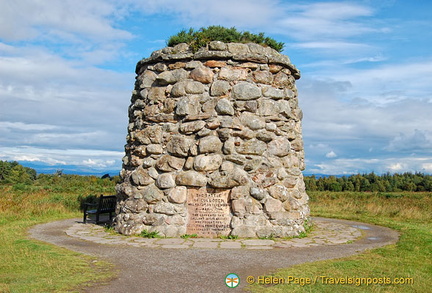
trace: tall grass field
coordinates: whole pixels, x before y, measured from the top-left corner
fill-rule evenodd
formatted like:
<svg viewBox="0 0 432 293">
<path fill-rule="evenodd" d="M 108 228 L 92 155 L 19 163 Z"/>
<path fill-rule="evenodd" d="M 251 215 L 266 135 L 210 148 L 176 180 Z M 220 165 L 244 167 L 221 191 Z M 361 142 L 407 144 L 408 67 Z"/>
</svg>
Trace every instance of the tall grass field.
<svg viewBox="0 0 432 293">
<path fill-rule="evenodd" d="M 0 292 L 24 293 L 31 292 L 79 292 L 79 289 L 96 282 L 107 280 L 113 275 L 111 265 L 91 257 L 80 254 L 49 244 L 28 238 L 27 230 L 34 225 L 57 220 L 82 216 L 80 209 L 80 202 L 90 195 L 107 194 L 113 194 L 115 182 L 108 180 L 104 180 L 94 177 L 89 177 L 69 175 L 56 176 L 52 175 L 39 175 L 37 180 L 32 184 L 0 185 Z"/>
<path fill-rule="evenodd" d="M 368 192 L 321 192 L 309 192 L 312 215 L 317 216 L 355 220 L 389 227 L 400 232 L 400 240 L 396 244 L 368 251 L 359 255 L 333 260 L 322 261 L 299 265 L 278 271 L 272 275 L 279 278 L 293 277 L 298 278 L 309 279 L 319 278 L 317 283 L 309 285 L 293 284 L 293 282 L 275 285 L 259 286 L 252 286 L 248 288 L 253 292 L 432 292 L 432 192 L 394 192 L 390 193 Z M 390 284 L 361 284 L 361 282 L 380 282 L 379 278 Z M 352 280 L 353 284 L 340 284 L 340 280 Z M 363 277 L 364 281 L 358 280 Z M 394 284 L 398 282 L 404 284 Z M 321 278 L 323 276 L 329 279 Z M 338 280 L 339 284 L 335 284 Z"/>
<path fill-rule="evenodd" d="M 389 227 L 401 232 L 400 241 L 396 244 L 373 250 L 355 256 L 294 266 L 274 273 L 274 277 L 311 277 L 324 275 L 334 278 L 354 277 L 373 278 L 384 277 L 393 278 L 412 278 L 413 284 L 360 285 L 322 284 L 307 285 L 287 284 L 259 286 L 255 285 L 246 288 L 253 292 L 431 292 L 432 284 L 432 192 L 343 192 L 309 191 L 312 215 L 356 220 Z M 115 181 L 89 176 L 61 175 L 40 175 L 30 184 L 17 183 L 0 185 L 0 292 L 78 292 L 96 282 L 105 282 L 114 276 L 112 266 L 97 259 L 28 238 L 27 230 L 33 225 L 73 217 L 81 217 L 80 203 L 90 195 L 114 194 Z"/>
</svg>

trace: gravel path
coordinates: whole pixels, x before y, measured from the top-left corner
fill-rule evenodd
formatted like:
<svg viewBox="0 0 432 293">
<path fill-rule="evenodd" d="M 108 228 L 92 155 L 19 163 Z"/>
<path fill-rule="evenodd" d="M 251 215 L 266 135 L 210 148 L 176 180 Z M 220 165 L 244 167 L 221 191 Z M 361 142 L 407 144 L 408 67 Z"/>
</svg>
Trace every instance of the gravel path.
<svg viewBox="0 0 432 293">
<path fill-rule="evenodd" d="M 79 219 L 71 219 L 34 226 L 29 232 L 31 237 L 79 252 L 103 258 L 115 265 L 119 273 L 118 277 L 108 284 L 87 288 L 85 292 L 125 292 L 229 292 L 238 291 L 247 285 L 246 276 L 263 276 L 277 269 L 302 263 L 348 256 L 370 249 L 396 243 L 398 239 L 398 233 L 385 227 L 350 221 L 321 218 L 313 218 L 318 226 L 308 238 L 278 241 L 267 241 L 226 240 L 211 241 L 200 239 L 165 239 L 149 241 L 128 237 L 108 235 L 102 229 L 90 224 L 82 225 Z M 225 286 L 225 277 L 230 273 L 236 273 L 240 278 L 240 285 L 234 289 Z M 230 243 L 240 243 L 240 245 L 230 245 Z"/>
</svg>

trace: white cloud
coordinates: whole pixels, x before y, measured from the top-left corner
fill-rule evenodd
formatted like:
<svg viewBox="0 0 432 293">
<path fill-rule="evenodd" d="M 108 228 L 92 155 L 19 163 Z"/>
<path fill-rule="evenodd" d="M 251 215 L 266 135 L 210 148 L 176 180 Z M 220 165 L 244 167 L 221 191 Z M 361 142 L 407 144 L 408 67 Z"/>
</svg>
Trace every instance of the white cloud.
<svg viewBox="0 0 432 293">
<path fill-rule="evenodd" d="M 350 77 L 357 74 L 353 70 L 351 74 L 333 76 L 334 80 L 324 77 L 304 77 L 298 82 L 299 94 L 299 101 L 304 113 L 303 128 L 303 133 L 308 161 L 306 172 L 311 173 L 338 174 L 376 171 L 377 172 L 396 171 L 400 172 L 409 171 L 417 171 L 428 172 L 428 165 L 424 166 L 422 160 L 432 160 L 431 154 L 432 146 L 432 135 L 429 129 L 432 104 L 428 99 L 417 98 L 417 91 L 412 93 L 408 85 L 404 97 L 383 100 L 380 85 L 368 80 L 370 87 L 362 92 L 358 91 L 362 87 L 357 79 Z M 322 155 L 330 155 L 332 150 L 338 157 L 330 162 L 322 161 Z M 426 95 L 428 86 L 424 83 L 423 88 Z M 415 76 L 417 72 L 411 72 Z"/>
<path fill-rule="evenodd" d="M 0 128 L 4 129 L 8 129 L 10 131 L 22 130 L 27 131 L 37 131 L 52 130 L 57 128 L 57 127 L 53 125 L 41 124 L 36 124 L 17 122 L 4 122 L 0 121 Z"/>
<path fill-rule="evenodd" d="M 80 0 L 44 1 L 22 0 L 18 1 L 0 1 L 0 38 L 8 40 L 27 40 L 30 38 L 40 38 L 52 41 L 58 41 L 58 38 L 69 41 L 75 42 L 83 37 L 102 41 L 118 39 L 127 39 L 131 37 L 130 33 L 124 30 L 117 29 L 113 27 L 112 19 L 122 17 L 123 11 L 108 1 L 94 0 L 90 1 Z"/>
<path fill-rule="evenodd" d="M 320 143 L 316 143 L 318 144 L 311 144 L 308 146 L 312 149 L 320 149 L 326 148 L 330 147 L 326 144 Z"/>
<path fill-rule="evenodd" d="M 284 19 L 279 20 L 278 24 L 290 29 L 285 32 L 300 40 L 316 40 L 337 39 L 349 37 L 377 31 L 377 29 L 372 27 L 370 23 L 365 22 L 363 23 L 358 20 L 354 21 L 356 18 L 372 16 L 373 12 L 371 8 L 357 4 L 340 2 L 329 2 L 325 3 L 313 3 L 302 5 L 297 5 L 287 4 L 285 7 L 287 14 Z"/>
<path fill-rule="evenodd" d="M 320 2 L 302 6 L 298 6 L 304 9 L 303 15 L 309 18 L 314 19 L 318 18 L 319 19 L 334 21 L 345 20 L 350 18 L 357 17 L 371 16 L 373 12 L 371 8 L 364 6 L 352 3 L 347 3 L 339 2 L 333 1 L 335 2 L 325 2 L 327 3 Z"/>
<path fill-rule="evenodd" d="M 82 165 L 89 167 L 95 168 L 105 168 L 110 167 L 114 165 L 116 161 L 115 160 L 111 160 L 93 159 L 87 159 L 82 161 Z"/>
<path fill-rule="evenodd" d="M 421 169 L 423 172 L 432 173 L 432 162 L 430 163 L 425 163 L 421 165 Z"/>
<path fill-rule="evenodd" d="M 124 154 L 122 151 L 109 151 L 101 149 L 97 150 L 93 149 L 60 149 L 50 148 L 28 147 L 0 147 L 0 160 L 14 161 L 35 162 L 53 166 L 58 165 L 72 165 L 84 167 L 90 167 L 100 169 L 111 167 L 116 167 L 119 171 L 121 167 L 121 160 Z"/>
<path fill-rule="evenodd" d="M 394 163 L 389 165 L 388 164 L 388 169 L 392 172 L 399 172 L 407 168 L 407 165 L 405 164 L 398 163 Z"/>
<path fill-rule="evenodd" d="M 386 57 L 380 54 L 377 55 L 369 57 L 363 57 L 355 59 L 345 61 L 345 64 L 351 64 L 365 62 L 379 62 L 383 61 L 388 60 L 388 57 Z"/>
<path fill-rule="evenodd" d="M 133 72 L 124 74 L 98 68 L 66 60 L 50 53 L 45 49 L 38 47 L 34 49 L 6 45 L 0 47 L 0 115 L 0 145 L 18 151 L 12 147 L 27 146 L 35 146 L 43 148 L 65 149 L 72 148 L 84 148 L 122 150 L 125 140 L 128 108 L 133 82 Z M 42 162 L 47 161 L 38 157 Z"/>
<path fill-rule="evenodd" d="M 31 55 L 38 55 L 40 48 L 48 48 L 58 56 L 67 59 L 72 59 L 74 63 L 80 61 L 84 64 L 102 64 L 107 61 L 112 61 L 124 52 L 125 42 L 135 38 L 128 30 L 117 28 L 116 23 L 127 15 L 127 9 L 115 2 L 98 0 L 88 1 L 80 0 L 45 1 L 21 0 L 23 1 L 0 1 L 0 40 L 19 44 L 22 49 L 27 47 L 29 51 L 33 51 Z M 7 50 L 0 43 L 0 52 Z"/>
<path fill-rule="evenodd" d="M 54 166 L 55 165 L 66 165 L 67 163 L 63 160 L 54 159 L 49 157 L 42 157 L 42 158 L 38 155 L 14 155 L 13 158 L 6 160 L 11 160 L 18 161 L 23 162 L 21 161 L 28 162 L 39 162 Z"/>
<path fill-rule="evenodd" d="M 432 132 L 427 130 L 421 130 L 415 129 L 413 133 L 408 134 L 401 133 L 394 137 L 390 142 L 385 148 L 387 150 L 393 152 L 407 152 L 411 153 L 422 152 L 432 153 Z"/>
<path fill-rule="evenodd" d="M 327 153 L 326 156 L 328 158 L 333 158 L 337 157 L 337 154 L 333 151 L 331 151 Z"/>
<path fill-rule="evenodd" d="M 56 86 L 57 94 L 62 94 L 63 92 L 57 89 L 70 88 L 76 89 L 76 87 L 85 88 L 103 82 L 104 79 L 108 78 L 110 82 L 105 85 L 108 87 L 120 87 L 128 75 L 124 75 L 95 67 L 90 63 L 85 63 L 79 60 L 68 60 L 58 55 L 51 53 L 47 48 L 31 46 L 26 47 L 8 46 L 7 50 L 3 50 L 0 46 L 0 71 L 1 79 L 0 84 L 2 93 L 18 93 L 22 92 L 22 88 L 26 88 L 28 93 L 36 95 L 38 100 L 41 98 L 40 93 L 46 91 L 46 88 Z M 132 72 L 129 76 L 133 76 Z M 33 86 L 37 83 L 37 87 Z"/>
<path fill-rule="evenodd" d="M 320 2 L 304 4 L 297 4 L 274 0 L 267 1 L 249 0 L 232 1 L 228 0 L 212 1 L 187 0 L 183 1 L 167 0 L 154 1 L 144 0 L 132 1 L 124 0 L 133 7 L 137 7 L 145 14 L 153 14 L 157 13 L 173 15 L 172 20 L 184 26 L 184 28 L 214 25 L 234 26 L 240 29 L 248 29 L 256 32 L 263 31 L 288 37 L 287 48 L 313 49 L 322 53 L 330 53 L 334 56 L 343 52 L 352 56 L 354 52 L 373 52 L 376 48 L 363 42 L 357 42 L 349 41 L 350 38 L 366 34 L 387 32 L 386 28 L 370 21 L 375 11 L 369 6 L 354 3 L 340 2 Z"/>
<path fill-rule="evenodd" d="M 432 110 L 432 101 L 423 97 L 430 93 L 430 86 L 425 83 L 418 89 L 414 89 L 400 76 L 392 82 L 400 88 L 405 87 L 403 96 L 394 92 L 392 96 L 383 90 L 381 82 L 373 83 L 375 75 L 371 75 L 371 80 L 367 79 L 364 83 L 355 78 L 359 70 L 352 70 L 344 75 L 332 75 L 333 79 L 318 76 L 314 77 L 305 76 L 298 81 L 299 101 L 304 113 L 303 127 L 305 140 L 312 139 L 307 143 L 326 143 L 330 145 L 332 141 L 351 140 L 357 145 L 360 138 L 362 144 L 379 143 L 378 148 L 382 149 L 401 133 L 407 136 L 416 129 L 422 133 L 428 133 L 428 127 Z M 411 75 L 420 77 L 421 73 L 412 72 Z M 399 66 L 402 68 L 393 69 L 401 71 L 404 66 Z M 430 135 L 426 135 L 430 142 Z M 388 145 L 387 150 L 393 148 Z"/>
<path fill-rule="evenodd" d="M 432 74 L 432 57 L 400 55 L 394 39 L 402 40 L 403 50 L 411 53 L 416 43 L 411 44 L 411 36 L 400 32 L 414 32 L 415 22 L 401 22 L 400 15 L 390 20 L 382 15 L 382 4 L 369 1 L 304 1 L 300 4 L 274 0 L 268 1 L 248 0 L 232 1 L 116 0 L 82 0 L 42 1 L 0 1 L 0 144 L 4 152 L 0 156 L 45 162 L 72 163 L 88 167 L 109 166 L 113 160 L 120 166 L 127 125 L 127 109 L 133 84 L 135 57 L 147 51 L 166 34 L 184 28 L 219 24 L 257 32 L 264 31 L 287 44 L 287 54 L 297 57 L 293 61 L 304 73 L 298 83 L 300 104 L 305 114 L 303 129 L 307 158 L 312 170 L 339 173 L 345 167 L 347 171 L 397 168 L 419 170 L 431 170 L 428 159 L 432 133 L 428 128 L 432 106 L 430 78 Z M 95 154 L 89 155 L 90 150 L 115 150 L 115 154 L 99 157 Z M 162 28 L 156 35 L 149 29 L 144 33 L 140 26 Z M 133 37 L 136 43 L 128 43 Z"/>
<path fill-rule="evenodd" d="M 432 76 L 432 60 L 429 58 L 424 58 L 424 60 L 412 62 L 407 61 L 377 66 L 370 69 L 343 69 L 335 71 L 332 75 L 335 80 L 344 81 L 348 80 L 352 85 L 352 94 L 356 96 L 360 96 L 374 103 L 384 104 L 390 102 L 407 98 L 422 99 L 426 99 L 432 101 L 430 94 L 430 76 Z"/>
<path fill-rule="evenodd" d="M 187 28 L 191 26 L 198 27 L 212 25 L 218 25 L 255 28 L 269 25 L 275 19 L 281 15 L 280 10 L 281 6 L 280 1 L 272 0 L 265 1 L 253 0 L 242 0 L 234 1 L 226 0 L 212 1 L 190 0 L 179 1 L 173 0 L 135 0 L 130 2 L 132 6 L 136 7 L 142 12 L 146 14 L 153 14 L 157 13 L 168 14 L 173 14 L 176 20 Z"/>
<path fill-rule="evenodd" d="M 293 47 L 303 49 L 321 49 L 327 51 L 345 51 L 349 50 L 364 51 L 371 48 L 371 46 L 366 44 L 360 43 L 356 43 L 337 41 L 330 42 L 328 41 L 324 41 L 320 42 L 301 42 L 290 46 Z"/>
<path fill-rule="evenodd" d="M 116 28 L 115 22 L 121 19 L 127 13 L 114 2 L 97 0 L 93 1 L 36 1 L 25 0 L 21 1 L 0 1 L 0 105 L 0 159 L 5 160 L 16 160 L 51 165 L 74 165 L 85 167 L 99 168 L 116 166 L 120 170 L 127 125 L 127 114 L 131 90 L 133 86 L 133 68 L 126 74 L 95 67 L 94 64 L 101 64 L 118 57 L 126 41 L 134 37 L 126 30 Z"/>
<path fill-rule="evenodd" d="M 322 162 L 307 166 L 306 173 L 309 174 L 325 174 L 329 175 L 346 174 L 368 173 L 373 171 L 378 174 L 381 174 L 387 172 L 396 173 L 411 172 L 431 172 L 432 158 L 426 157 L 420 157 L 416 158 L 410 157 L 393 157 L 391 158 L 340 158 L 327 162 Z"/>
<path fill-rule="evenodd" d="M 346 159 L 341 158 L 330 161 L 332 162 L 325 162 L 317 163 L 311 166 L 307 166 L 306 172 L 312 174 L 326 174 L 330 175 L 345 174 L 351 174 L 362 173 L 363 170 L 371 170 L 367 167 L 370 167 L 374 165 L 378 165 L 379 161 L 378 159 Z"/>
</svg>

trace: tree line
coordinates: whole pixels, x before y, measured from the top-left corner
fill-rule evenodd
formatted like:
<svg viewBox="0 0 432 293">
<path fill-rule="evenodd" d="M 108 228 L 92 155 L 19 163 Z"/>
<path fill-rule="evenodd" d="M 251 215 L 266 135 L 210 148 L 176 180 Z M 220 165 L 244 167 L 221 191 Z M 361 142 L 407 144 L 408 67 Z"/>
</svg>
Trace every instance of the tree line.
<svg viewBox="0 0 432 293">
<path fill-rule="evenodd" d="M 316 177 L 315 175 L 309 176 L 305 176 L 304 181 L 306 186 L 306 190 L 311 191 L 333 191 L 338 192 L 342 191 L 371 192 L 388 192 L 411 191 L 411 192 L 432 191 L 432 176 L 422 173 L 412 173 L 408 172 L 391 174 L 390 172 L 380 175 L 378 175 L 372 172 L 368 174 L 358 174 L 349 176 L 335 177 L 337 176 Z"/>
<path fill-rule="evenodd" d="M 112 177 L 106 174 L 101 177 L 93 176 L 88 176 L 67 174 L 63 174 L 63 170 L 58 170 L 51 174 L 37 174 L 36 170 L 32 168 L 22 166 L 22 165 L 15 161 L 0 161 L 0 184 L 23 185 L 32 185 L 43 186 L 49 188 L 49 187 L 61 185 L 63 190 L 70 189 L 75 189 L 80 186 L 87 186 L 88 184 L 98 186 L 98 185 L 107 186 L 113 186 L 120 180 L 118 175 Z M 105 181 L 113 183 L 101 183 Z"/>
<path fill-rule="evenodd" d="M 34 169 L 20 165 L 18 162 L 14 161 L 9 162 L 7 161 L 0 161 L 0 184 L 9 184 L 22 183 L 29 184 L 33 182 L 37 177 L 37 173 Z"/>
<path fill-rule="evenodd" d="M 343 191 L 370 192 L 376 192 L 423 191 L 427 191 L 432 192 L 432 176 L 422 173 L 388 173 L 378 175 L 372 172 L 368 174 L 360 174 L 338 177 L 334 176 L 316 177 L 315 175 L 303 177 L 307 191 L 334 191 L 339 192 Z M 20 183 L 27 184 L 31 184 L 39 177 L 44 177 L 45 181 L 49 178 L 55 178 L 62 174 L 55 174 L 58 176 L 46 176 L 43 174 L 37 177 L 37 172 L 31 168 L 22 166 L 17 162 L 0 161 L 0 184 L 15 184 Z"/>
</svg>

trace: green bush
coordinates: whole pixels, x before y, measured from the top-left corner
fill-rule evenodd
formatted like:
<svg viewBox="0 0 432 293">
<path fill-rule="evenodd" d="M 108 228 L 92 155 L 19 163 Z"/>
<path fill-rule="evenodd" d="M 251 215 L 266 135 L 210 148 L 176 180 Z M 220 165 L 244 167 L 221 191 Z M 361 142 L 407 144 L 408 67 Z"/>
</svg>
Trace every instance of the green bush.
<svg viewBox="0 0 432 293">
<path fill-rule="evenodd" d="M 0 161 L 0 183 L 13 184 L 31 184 L 36 178 L 36 172 L 34 169 L 22 166 L 18 162 L 14 161 L 10 162 L 4 161 Z"/>
<path fill-rule="evenodd" d="M 268 46 L 280 52 L 283 50 L 284 44 L 283 42 L 278 42 L 272 38 L 264 36 L 264 33 L 255 34 L 248 32 L 239 32 L 235 27 L 227 28 L 220 26 L 210 26 L 206 28 L 201 28 L 197 31 L 191 28 L 187 31 L 183 30 L 168 39 L 167 46 L 174 46 L 181 43 L 185 43 L 189 44 L 193 51 L 197 51 L 200 48 L 205 46 L 212 41 L 221 41 L 227 43 L 231 42 L 246 43 L 250 42 L 259 44 L 264 46 Z"/>
<path fill-rule="evenodd" d="M 147 238 L 161 238 L 161 236 L 160 236 L 158 231 L 148 232 L 150 231 L 144 230 L 140 233 L 141 238 L 142 237 Z"/>
</svg>

